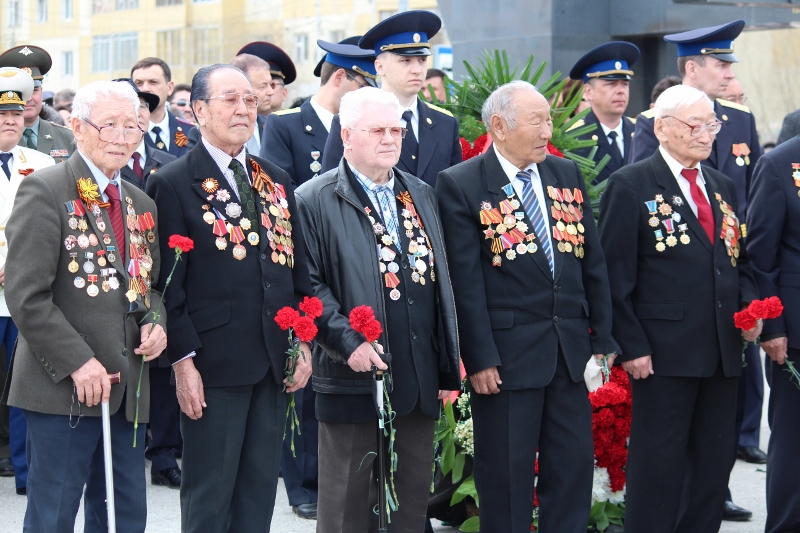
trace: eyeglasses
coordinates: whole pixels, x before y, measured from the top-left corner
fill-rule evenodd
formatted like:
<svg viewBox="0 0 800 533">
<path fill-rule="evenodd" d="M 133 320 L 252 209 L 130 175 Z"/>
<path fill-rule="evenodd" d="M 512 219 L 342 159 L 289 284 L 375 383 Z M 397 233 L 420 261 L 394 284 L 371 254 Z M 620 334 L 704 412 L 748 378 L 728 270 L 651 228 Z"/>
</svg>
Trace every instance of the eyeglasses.
<svg viewBox="0 0 800 533">
<path fill-rule="evenodd" d="M 673 116 L 665 116 L 661 118 L 672 118 L 680 122 L 690 128 L 691 136 L 695 137 L 699 137 L 703 132 L 707 130 L 710 135 L 716 135 L 721 129 L 722 123 L 718 121 L 715 121 L 709 124 L 705 124 L 693 126 Z"/>
<path fill-rule="evenodd" d="M 86 118 L 82 120 L 93 127 L 98 131 L 100 140 L 104 142 L 115 142 L 122 134 L 127 144 L 137 144 L 143 139 L 144 132 L 140 127 L 120 129 L 114 126 L 98 126 Z"/>
<path fill-rule="evenodd" d="M 365 83 L 361 83 L 357 78 L 348 73 L 346 73 L 348 80 L 356 82 L 358 84 L 359 88 L 364 88 L 369 86 L 369 85 Z"/>
<path fill-rule="evenodd" d="M 189 103 L 187 100 L 179 99 L 181 100 L 176 100 L 171 104 L 173 105 L 181 107 L 184 107 L 189 105 Z"/>
<path fill-rule="evenodd" d="M 206 100 L 215 99 L 220 99 L 225 105 L 233 107 L 238 105 L 240 101 L 243 101 L 246 107 L 253 108 L 257 108 L 259 100 L 257 96 L 253 94 L 226 93 L 225 93 L 224 94 L 207 98 Z"/>
<path fill-rule="evenodd" d="M 347 128 L 353 130 L 365 131 L 372 137 L 382 138 L 388 133 L 392 137 L 402 139 L 406 136 L 407 129 L 402 127 L 372 127 L 367 129 L 359 128 Z"/>
</svg>

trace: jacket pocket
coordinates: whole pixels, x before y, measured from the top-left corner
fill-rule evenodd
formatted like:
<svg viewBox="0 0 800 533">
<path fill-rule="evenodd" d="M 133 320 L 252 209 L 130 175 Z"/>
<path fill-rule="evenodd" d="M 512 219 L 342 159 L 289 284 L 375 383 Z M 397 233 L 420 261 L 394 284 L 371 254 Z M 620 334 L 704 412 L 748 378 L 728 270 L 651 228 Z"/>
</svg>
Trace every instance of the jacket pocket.
<svg viewBox="0 0 800 533">
<path fill-rule="evenodd" d="M 643 320 L 651 319 L 658 320 L 669 320 L 678 321 L 684 319 L 684 307 L 682 303 L 678 302 L 661 302 L 657 303 L 651 302 L 635 303 L 636 317 Z"/>
<path fill-rule="evenodd" d="M 514 310 L 488 309 L 490 324 L 493 329 L 508 329 L 512 327 L 514 323 Z"/>
<path fill-rule="evenodd" d="M 195 327 L 195 332 L 200 333 L 226 324 L 230 321 L 231 315 L 230 302 L 224 301 L 195 311 L 189 314 L 190 319 Z"/>
</svg>

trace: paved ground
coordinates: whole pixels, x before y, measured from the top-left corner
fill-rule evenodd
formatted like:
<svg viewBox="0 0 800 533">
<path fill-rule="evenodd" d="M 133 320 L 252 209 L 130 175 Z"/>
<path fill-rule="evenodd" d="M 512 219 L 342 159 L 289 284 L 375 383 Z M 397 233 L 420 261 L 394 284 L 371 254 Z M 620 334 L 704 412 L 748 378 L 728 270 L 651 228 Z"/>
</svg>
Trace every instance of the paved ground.
<svg viewBox="0 0 800 533">
<path fill-rule="evenodd" d="M 746 463 L 738 460 L 731 478 L 731 487 L 735 503 L 752 511 L 754 515 L 752 521 L 739 523 L 723 522 L 720 533 L 763 533 L 766 517 L 765 494 L 765 467 Z M 180 530 L 179 491 L 161 487 L 155 487 L 148 484 L 147 492 L 148 502 L 148 533 L 175 533 Z M 15 494 L 13 478 L 0 478 L 0 533 L 21 533 L 26 499 Z M 291 511 L 281 479 L 272 526 L 273 533 L 313 533 L 315 529 L 315 522 L 297 518 Z M 761 447 L 766 450 L 769 434 L 765 415 L 762 420 Z M 456 529 L 439 526 L 436 521 L 433 528 L 439 533 L 456 533 Z M 78 515 L 76 531 L 83 531 L 82 509 Z M 767 395 L 769 389 L 765 385 Z"/>
</svg>

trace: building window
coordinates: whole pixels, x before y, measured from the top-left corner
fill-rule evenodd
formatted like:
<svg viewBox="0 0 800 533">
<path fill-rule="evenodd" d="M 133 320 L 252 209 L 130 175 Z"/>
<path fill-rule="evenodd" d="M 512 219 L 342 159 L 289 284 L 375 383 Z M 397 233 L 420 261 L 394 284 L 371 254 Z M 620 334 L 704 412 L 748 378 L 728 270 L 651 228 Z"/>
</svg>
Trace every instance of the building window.
<svg viewBox="0 0 800 533">
<path fill-rule="evenodd" d="M 20 6 L 20 0 L 9 0 L 8 23 L 8 27 L 18 27 L 21 25 Z"/>
<path fill-rule="evenodd" d="M 73 51 L 63 51 L 62 54 L 62 75 L 65 77 L 69 77 L 74 75 L 73 56 Z"/>
<path fill-rule="evenodd" d="M 97 36 L 93 37 L 93 57 L 92 72 L 109 72 L 129 69 L 138 59 L 138 34 L 134 32 L 109 35 Z"/>
<path fill-rule="evenodd" d="M 177 5 L 181 5 L 183 4 L 183 0 L 156 0 L 156 7 L 168 6 Z"/>
<path fill-rule="evenodd" d="M 174 30 L 156 31 L 156 56 L 162 59 L 172 67 L 183 66 L 183 52 L 182 41 L 183 37 L 181 29 Z"/>
<path fill-rule="evenodd" d="M 338 43 L 343 40 L 345 39 L 345 32 L 342 30 L 335 30 L 337 31 L 332 31 L 330 34 L 330 41 L 334 43 Z"/>
<path fill-rule="evenodd" d="M 221 48 L 219 28 L 201 28 L 192 30 L 192 65 L 198 67 L 220 62 L 220 54 Z"/>
<path fill-rule="evenodd" d="M 382 10 L 380 11 L 379 12 L 379 17 L 381 21 L 385 20 L 390 17 L 398 13 L 394 10 Z"/>
<path fill-rule="evenodd" d="M 37 23 L 47 23 L 47 0 L 37 0 L 36 4 L 37 6 Z"/>
<path fill-rule="evenodd" d="M 308 34 L 295 34 L 295 57 L 296 61 L 300 62 L 308 60 Z"/>
<path fill-rule="evenodd" d="M 115 0 L 115 6 L 116 10 L 125 10 L 138 9 L 139 5 L 139 0 Z"/>
<path fill-rule="evenodd" d="M 97 14 L 109 12 L 113 11 L 113 4 L 112 0 L 92 0 L 92 10 L 93 14 Z"/>
<path fill-rule="evenodd" d="M 62 20 L 73 20 L 73 0 L 62 0 Z"/>
</svg>

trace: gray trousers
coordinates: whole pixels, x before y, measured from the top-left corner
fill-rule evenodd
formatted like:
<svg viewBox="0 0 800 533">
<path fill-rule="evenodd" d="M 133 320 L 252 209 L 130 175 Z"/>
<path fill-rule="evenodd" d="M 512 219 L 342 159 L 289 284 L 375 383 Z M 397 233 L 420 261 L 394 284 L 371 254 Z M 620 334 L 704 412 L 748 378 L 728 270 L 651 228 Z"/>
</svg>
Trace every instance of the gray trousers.
<svg viewBox="0 0 800 533">
<path fill-rule="evenodd" d="M 377 417 L 375 422 L 352 424 L 334 424 L 319 422 L 319 488 L 317 533 L 364 533 L 377 531 L 377 516 L 373 510 L 377 510 L 378 497 L 377 466 Z M 395 480 L 399 509 L 390 515 L 391 521 L 387 530 L 392 533 L 420 533 L 424 531 L 432 473 L 433 443 L 435 420 L 425 416 L 416 408 L 408 415 L 396 418 L 393 423 L 396 430 L 395 450 L 399 456 Z"/>
<path fill-rule="evenodd" d="M 207 405 L 200 420 L 192 420 L 181 413 L 181 430 L 184 440 L 182 466 L 182 483 L 180 492 L 181 514 L 181 532 L 189 533 L 265 533 L 270 531 L 276 493 L 287 401 L 287 395 L 275 381 L 271 369 L 259 383 L 247 386 L 205 388 L 205 400 Z"/>
</svg>

